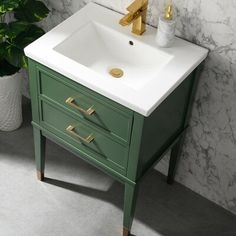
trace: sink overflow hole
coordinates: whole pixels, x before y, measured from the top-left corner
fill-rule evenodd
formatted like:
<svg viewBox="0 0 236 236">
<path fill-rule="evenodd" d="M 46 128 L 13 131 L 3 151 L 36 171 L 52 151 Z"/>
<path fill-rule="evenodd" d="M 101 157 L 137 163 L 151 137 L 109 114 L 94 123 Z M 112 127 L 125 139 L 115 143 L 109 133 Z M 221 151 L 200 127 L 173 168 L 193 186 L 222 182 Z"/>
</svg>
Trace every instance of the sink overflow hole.
<svg viewBox="0 0 236 236">
<path fill-rule="evenodd" d="M 133 41 L 129 41 L 129 43 L 132 47 L 134 44 L 134 42 Z"/>
</svg>

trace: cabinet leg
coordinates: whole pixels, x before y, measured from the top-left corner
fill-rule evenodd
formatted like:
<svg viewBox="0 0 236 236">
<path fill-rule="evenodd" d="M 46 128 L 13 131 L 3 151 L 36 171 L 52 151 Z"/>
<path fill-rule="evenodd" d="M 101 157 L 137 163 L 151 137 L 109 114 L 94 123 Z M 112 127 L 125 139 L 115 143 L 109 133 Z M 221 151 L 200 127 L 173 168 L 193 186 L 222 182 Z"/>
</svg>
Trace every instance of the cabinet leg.
<svg viewBox="0 0 236 236">
<path fill-rule="evenodd" d="M 36 128 L 33 129 L 34 134 L 34 138 L 35 152 L 35 159 L 37 172 L 37 176 L 38 180 L 43 181 L 44 179 L 45 160 L 45 150 L 46 138 L 42 135 L 40 130 Z"/>
<path fill-rule="evenodd" d="M 180 153 L 183 142 L 184 137 L 180 137 L 176 144 L 173 146 L 171 151 L 169 165 L 167 181 L 168 184 L 173 184 L 176 171 L 178 162 L 179 161 Z"/>
<path fill-rule="evenodd" d="M 123 229 L 123 236 L 129 236 L 134 216 L 134 215 L 136 204 L 138 190 L 138 186 L 137 184 L 133 186 L 129 184 L 126 183 L 125 186 L 124 205 L 124 210 Z"/>
</svg>

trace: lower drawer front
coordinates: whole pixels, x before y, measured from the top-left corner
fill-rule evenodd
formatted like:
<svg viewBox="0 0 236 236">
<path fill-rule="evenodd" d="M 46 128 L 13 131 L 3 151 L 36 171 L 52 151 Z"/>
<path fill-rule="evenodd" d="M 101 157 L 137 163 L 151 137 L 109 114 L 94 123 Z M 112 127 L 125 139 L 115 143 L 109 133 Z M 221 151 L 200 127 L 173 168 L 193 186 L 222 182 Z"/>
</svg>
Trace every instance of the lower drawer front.
<svg viewBox="0 0 236 236">
<path fill-rule="evenodd" d="M 114 169 L 124 175 L 127 164 L 128 156 L 128 147 L 124 146 L 120 143 L 114 141 L 114 139 L 97 129 L 96 127 L 81 119 L 74 119 L 68 114 L 62 110 L 58 109 L 52 105 L 46 102 L 42 102 L 42 119 L 41 123 L 43 127 L 52 132 L 81 151 L 81 153 L 85 153 L 94 159 Z"/>
</svg>

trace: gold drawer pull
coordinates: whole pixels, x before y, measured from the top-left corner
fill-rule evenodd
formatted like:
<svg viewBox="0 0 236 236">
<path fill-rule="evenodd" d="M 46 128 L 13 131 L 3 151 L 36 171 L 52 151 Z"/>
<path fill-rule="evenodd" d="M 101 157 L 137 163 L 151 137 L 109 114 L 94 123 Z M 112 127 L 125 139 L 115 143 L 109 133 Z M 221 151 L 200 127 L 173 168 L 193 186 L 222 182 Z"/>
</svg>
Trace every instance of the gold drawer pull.
<svg viewBox="0 0 236 236">
<path fill-rule="evenodd" d="M 85 137 L 87 138 L 82 137 L 74 131 L 74 128 L 76 128 L 71 125 L 69 125 L 66 129 L 67 132 L 73 136 L 74 136 L 79 139 L 89 144 L 90 143 L 94 140 L 94 138 L 91 133 L 88 137 Z"/>
<path fill-rule="evenodd" d="M 90 116 L 91 115 L 96 111 L 92 108 L 94 106 L 92 106 L 86 110 L 85 110 L 77 105 L 75 103 L 75 99 L 71 97 L 68 98 L 68 100 L 67 98 L 65 102 L 67 102 L 65 103 L 76 109 L 80 111 L 85 114 Z"/>
</svg>

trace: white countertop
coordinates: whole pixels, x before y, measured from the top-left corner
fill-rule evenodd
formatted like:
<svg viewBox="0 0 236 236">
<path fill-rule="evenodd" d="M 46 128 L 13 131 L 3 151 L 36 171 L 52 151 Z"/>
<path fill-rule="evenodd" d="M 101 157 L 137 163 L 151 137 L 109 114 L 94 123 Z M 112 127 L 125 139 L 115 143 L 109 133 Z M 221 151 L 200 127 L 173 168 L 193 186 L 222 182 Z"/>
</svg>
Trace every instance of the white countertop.
<svg viewBox="0 0 236 236">
<path fill-rule="evenodd" d="M 208 50 L 176 37 L 174 44 L 169 48 L 159 48 L 163 52 L 172 55 L 173 57 L 158 74 L 157 78 L 150 79 L 144 86 L 139 89 L 135 89 L 122 83 L 118 80 L 109 80 L 103 77 L 98 73 L 56 51 L 54 48 L 65 40 L 77 30 L 88 22 L 95 21 L 111 28 L 121 33 L 129 36 L 131 40 L 143 42 L 154 48 L 158 48 L 155 40 L 156 32 L 156 28 L 148 26 L 146 32 L 141 36 L 136 36 L 131 33 L 131 27 L 121 27 L 118 22 L 122 15 L 103 7 L 93 3 L 89 4 L 40 38 L 25 48 L 25 54 L 30 58 L 56 71 L 74 81 L 79 83 L 92 90 L 130 109 L 145 116 L 149 116 L 174 89 L 202 62 L 207 56 Z"/>
</svg>

